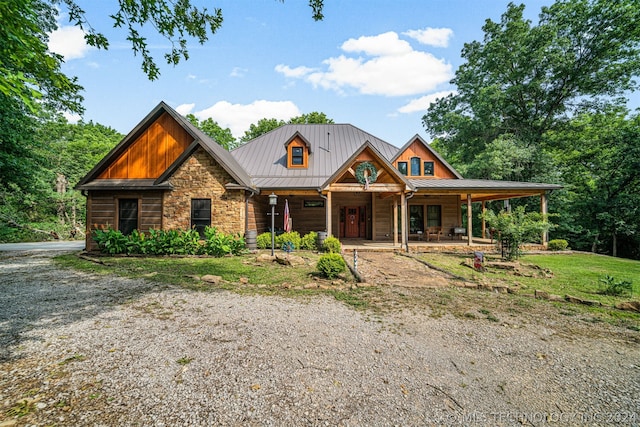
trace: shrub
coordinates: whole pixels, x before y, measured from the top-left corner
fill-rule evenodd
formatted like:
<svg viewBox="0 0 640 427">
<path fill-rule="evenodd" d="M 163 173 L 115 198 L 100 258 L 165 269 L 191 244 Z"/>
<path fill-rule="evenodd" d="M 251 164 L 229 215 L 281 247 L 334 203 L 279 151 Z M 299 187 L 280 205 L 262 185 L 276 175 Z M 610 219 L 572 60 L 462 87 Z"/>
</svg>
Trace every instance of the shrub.
<svg viewBox="0 0 640 427">
<path fill-rule="evenodd" d="M 562 251 L 567 249 L 568 248 L 568 244 L 567 240 L 561 239 L 553 239 L 555 240 L 550 240 L 548 243 L 548 250 L 553 251 Z"/>
<path fill-rule="evenodd" d="M 301 238 L 300 249 L 309 250 L 313 251 L 317 250 L 317 232 L 311 231 L 305 235 Z"/>
<path fill-rule="evenodd" d="M 271 248 L 271 234 L 270 232 L 266 232 L 261 234 L 256 237 L 256 244 L 258 249 L 266 249 Z"/>
<path fill-rule="evenodd" d="M 283 233 L 275 237 L 275 244 L 276 248 L 283 248 L 284 243 L 290 242 L 293 246 L 293 248 L 300 248 L 301 239 L 300 234 L 296 231 L 289 232 Z"/>
<path fill-rule="evenodd" d="M 333 253 L 337 253 L 338 255 L 341 251 L 341 244 L 339 240 L 335 237 L 331 236 L 326 238 L 324 242 L 323 247 L 324 252 Z"/>
<path fill-rule="evenodd" d="M 216 227 L 210 227 L 206 226 L 204 231 L 205 239 L 202 250 L 205 254 L 220 257 L 231 254 L 232 255 L 240 255 L 244 250 L 246 245 L 243 237 L 239 234 L 228 234 L 218 231 Z"/>
<path fill-rule="evenodd" d="M 316 268 L 319 273 L 323 276 L 329 279 L 333 279 L 346 270 L 346 264 L 344 260 L 340 254 L 336 253 L 329 253 L 321 256 L 318 261 Z"/>
<path fill-rule="evenodd" d="M 631 281 L 618 281 L 613 277 L 605 274 L 605 277 L 600 279 L 600 281 L 604 286 L 600 293 L 607 295 L 615 296 L 632 295 L 633 285 Z"/>
<path fill-rule="evenodd" d="M 110 254 L 118 254 L 125 253 L 127 249 L 127 244 L 129 239 L 118 230 L 108 229 L 105 230 L 101 229 L 93 230 L 93 237 L 101 251 Z"/>
</svg>

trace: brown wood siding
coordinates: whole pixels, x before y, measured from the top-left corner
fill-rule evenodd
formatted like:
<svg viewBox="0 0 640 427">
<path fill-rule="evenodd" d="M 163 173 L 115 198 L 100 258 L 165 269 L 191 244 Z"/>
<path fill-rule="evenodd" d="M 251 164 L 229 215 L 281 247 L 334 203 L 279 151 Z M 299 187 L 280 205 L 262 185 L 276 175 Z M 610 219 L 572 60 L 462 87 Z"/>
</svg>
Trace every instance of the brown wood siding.
<svg viewBox="0 0 640 427">
<path fill-rule="evenodd" d="M 374 218 L 375 222 L 375 231 L 376 233 L 373 237 L 374 240 L 385 241 L 393 240 L 393 213 L 394 197 L 399 199 L 399 196 L 385 197 L 380 197 L 380 195 L 376 195 Z"/>
<path fill-rule="evenodd" d="M 93 230 L 103 228 L 108 228 L 117 229 L 118 223 L 117 213 L 118 205 L 117 200 L 121 198 L 134 199 L 140 199 L 139 225 L 138 230 L 145 232 L 151 229 L 160 229 L 162 225 L 162 192 L 156 191 L 140 192 L 142 191 L 132 192 L 120 191 L 116 192 L 108 191 L 91 191 L 87 200 L 87 234 L 90 236 Z M 91 238 L 87 237 L 87 246 L 88 250 L 96 250 L 97 247 Z"/>
<path fill-rule="evenodd" d="M 304 200 L 325 200 L 318 196 L 298 196 L 280 195 L 278 198 L 278 203 L 275 209 L 276 214 L 275 221 L 275 229 L 283 229 L 284 212 L 285 200 L 288 200 L 289 206 L 290 216 L 292 220 L 292 230 L 297 232 L 302 236 L 312 231 L 318 232 L 326 229 L 325 222 L 325 207 L 304 207 Z M 271 208 L 268 202 L 268 196 L 255 196 L 249 200 L 249 230 L 254 229 L 260 234 L 268 231 L 271 224 Z"/>
<path fill-rule="evenodd" d="M 168 114 L 164 113 L 153 123 L 108 167 L 100 175 L 97 179 L 132 179 L 157 178 L 180 156 L 193 140 L 189 133 Z"/>
<path fill-rule="evenodd" d="M 308 147 L 300 138 L 296 137 L 288 144 L 287 149 L 287 167 L 297 169 L 304 169 L 308 168 Z M 303 165 L 294 165 L 292 162 L 292 147 L 301 147 L 303 150 Z"/>
<path fill-rule="evenodd" d="M 398 157 L 394 163 L 394 167 L 398 168 L 398 162 L 407 162 L 408 178 L 457 178 L 449 169 L 426 148 L 424 146 L 419 140 L 416 140 Z M 420 176 L 410 176 L 410 165 L 412 157 L 419 157 L 421 160 L 420 170 L 421 174 Z M 424 176 L 424 161 L 434 161 L 434 176 Z"/>
</svg>

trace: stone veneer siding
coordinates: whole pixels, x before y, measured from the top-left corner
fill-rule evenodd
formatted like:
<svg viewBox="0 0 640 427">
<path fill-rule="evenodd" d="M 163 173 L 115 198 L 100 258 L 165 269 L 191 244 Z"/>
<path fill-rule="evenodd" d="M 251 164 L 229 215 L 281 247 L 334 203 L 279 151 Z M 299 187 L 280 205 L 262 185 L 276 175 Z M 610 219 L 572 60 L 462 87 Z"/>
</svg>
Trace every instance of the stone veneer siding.
<svg viewBox="0 0 640 427">
<path fill-rule="evenodd" d="M 244 191 L 225 189 L 224 184 L 235 181 L 201 146 L 182 164 L 169 180 L 173 187 L 173 190 L 165 192 L 163 203 L 163 229 L 189 229 L 191 224 L 191 199 L 198 198 L 211 198 L 211 225 L 226 233 L 245 233 L 245 214 Z"/>
</svg>

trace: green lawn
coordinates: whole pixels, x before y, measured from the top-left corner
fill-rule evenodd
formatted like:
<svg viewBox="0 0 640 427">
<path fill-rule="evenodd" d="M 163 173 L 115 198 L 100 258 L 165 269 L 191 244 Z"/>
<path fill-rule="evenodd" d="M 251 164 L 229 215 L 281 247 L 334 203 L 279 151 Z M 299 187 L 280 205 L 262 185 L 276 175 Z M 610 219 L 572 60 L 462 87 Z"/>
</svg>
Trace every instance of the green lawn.
<svg viewBox="0 0 640 427">
<path fill-rule="evenodd" d="M 60 265 L 98 274 L 116 274 L 133 278 L 141 278 L 200 291 L 224 289 L 243 294 L 278 295 L 288 297 L 301 297 L 324 294 L 329 295 L 354 307 L 377 313 L 406 309 L 427 310 L 434 316 L 449 314 L 472 319 L 483 318 L 495 321 L 516 315 L 539 316 L 555 315 L 568 316 L 590 323 L 603 321 L 623 326 L 636 331 L 640 331 L 640 314 L 611 308 L 615 303 L 640 299 L 640 262 L 590 254 L 561 254 L 527 255 L 520 260 L 522 270 L 527 274 L 533 272 L 535 277 L 522 276 L 503 270 L 490 269 L 486 272 L 477 272 L 463 264 L 470 255 L 436 254 L 429 253 L 418 255 L 430 264 L 476 283 L 500 284 L 518 288 L 517 294 L 501 294 L 455 287 L 431 289 L 427 288 L 416 289 L 388 286 L 356 287 L 354 279 L 346 272 L 339 283 L 319 278 L 314 270 L 319 254 L 300 250 L 296 254 L 305 258 L 305 264 L 298 266 L 283 266 L 276 263 L 257 263 L 255 255 L 217 258 L 199 257 L 97 257 L 104 265 L 69 255 L 55 258 Z M 602 295 L 600 279 L 607 275 L 633 282 L 633 294 L 618 297 Z M 602 302 L 603 307 L 536 300 L 532 298 L 535 289 L 563 297 L 567 295 Z M 200 281 L 196 278 L 206 274 L 220 275 L 225 283 L 213 286 Z"/>
</svg>

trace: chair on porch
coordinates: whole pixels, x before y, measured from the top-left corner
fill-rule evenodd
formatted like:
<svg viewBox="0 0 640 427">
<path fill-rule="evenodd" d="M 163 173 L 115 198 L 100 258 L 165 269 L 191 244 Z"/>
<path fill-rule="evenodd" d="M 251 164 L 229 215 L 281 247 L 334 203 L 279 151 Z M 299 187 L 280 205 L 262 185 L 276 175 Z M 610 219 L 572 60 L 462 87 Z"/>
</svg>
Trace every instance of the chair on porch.
<svg viewBox="0 0 640 427">
<path fill-rule="evenodd" d="M 432 227 L 428 227 L 425 233 L 427 238 L 427 241 L 430 241 L 432 237 L 436 238 L 438 242 L 440 241 L 440 237 L 443 233 L 442 231 L 442 227 L 438 226 L 430 226 Z"/>
</svg>

